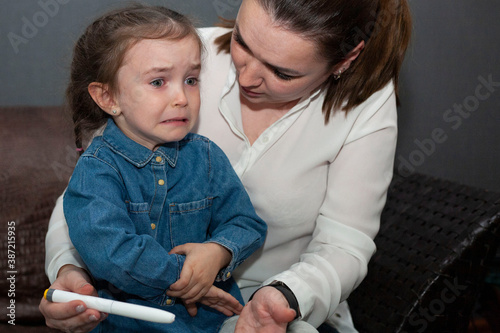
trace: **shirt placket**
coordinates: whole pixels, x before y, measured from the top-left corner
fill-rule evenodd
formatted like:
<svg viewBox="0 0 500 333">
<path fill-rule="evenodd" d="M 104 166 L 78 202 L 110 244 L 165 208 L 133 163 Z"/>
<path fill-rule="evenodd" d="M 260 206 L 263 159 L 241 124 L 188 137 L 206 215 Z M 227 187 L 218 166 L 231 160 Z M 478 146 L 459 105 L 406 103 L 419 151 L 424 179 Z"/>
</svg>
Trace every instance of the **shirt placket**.
<svg viewBox="0 0 500 333">
<path fill-rule="evenodd" d="M 152 166 L 154 177 L 154 194 L 151 212 L 150 215 L 151 227 L 156 234 L 160 221 L 162 215 L 162 211 L 165 204 L 167 193 L 167 164 L 164 158 L 159 154 L 154 156 L 153 155 Z M 170 306 L 175 304 L 175 298 L 170 297 L 164 294 L 162 298 L 161 304 Z M 163 226 L 168 229 L 168 224 L 164 222 Z M 170 230 L 165 230 L 162 232 L 170 232 Z"/>
<path fill-rule="evenodd" d="M 319 90 L 315 92 L 309 97 L 305 98 L 292 108 L 289 113 L 265 130 L 251 146 L 243 131 L 241 124 L 237 121 L 238 116 L 234 113 L 241 112 L 241 107 L 239 104 L 239 93 L 237 87 L 234 65 L 232 65 L 228 77 L 226 85 L 223 92 L 219 106 L 220 111 L 232 130 L 236 135 L 244 140 L 241 144 L 241 154 L 239 160 L 233 166 L 240 179 L 253 165 L 266 150 L 270 148 L 273 143 L 278 140 L 295 121 L 308 106 L 311 100 L 319 94 Z"/>
<path fill-rule="evenodd" d="M 152 168 L 154 176 L 154 194 L 150 214 L 151 225 L 151 229 L 155 231 L 155 234 L 159 223 L 166 198 L 167 194 L 167 183 L 166 166 L 165 159 L 159 154 L 153 157 L 152 164 Z"/>
<path fill-rule="evenodd" d="M 284 117 L 273 124 L 261 134 L 257 140 L 251 146 L 247 139 L 242 145 L 240 158 L 237 163 L 233 166 L 239 177 L 242 177 L 248 169 L 252 167 L 261 156 L 279 139 L 300 115 L 300 108 L 298 112 L 294 112 L 289 115 L 285 115 Z"/>
</svg>

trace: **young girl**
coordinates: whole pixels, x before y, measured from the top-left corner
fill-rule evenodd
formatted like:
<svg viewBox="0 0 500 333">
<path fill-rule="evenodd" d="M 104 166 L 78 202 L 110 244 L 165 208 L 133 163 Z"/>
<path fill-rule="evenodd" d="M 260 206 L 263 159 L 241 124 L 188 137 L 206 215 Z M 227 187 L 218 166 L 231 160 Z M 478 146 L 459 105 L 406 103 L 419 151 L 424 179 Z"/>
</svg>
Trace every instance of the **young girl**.
<svg viewBox="0 0 500 333">
<path fill-rule="evenodd" d="M 121 331 L 216 332 L 227 318 L 226 314 L 238 313 L 241 308 L 242 299 L 238 288 L 231 276 L 233 269 L 262 245 L 267 226 L 256 214 L 245 190 L 222 151 L 205 137 L 189 133 L 197 120 L 200 103 L 198 80 L 201 67 L 200 56 L 202 45 L 193 25 L 182 15 L 161 7 L 134 6 L 108 13 L 91 24 L 76 44 L 67 95 L 73 116 L 77 146 L 79 151 L 89 135 L 105 125 L 102 135 L 94 138 L 91 144 L 80 157 L 64 197 L 64 211 L 72 241 L 95 280 L 99 296 L 168 310 L 177 316 L 173 324 L 160 324 L 111 315 L 96 328 L 104 332 Z M 210 302 L 217 298 L 217 286 L 236 298 L 224 308 Z M 219 251 L 223 260 L 208 259 L 206 254 Z M 200 243 L 186 251 L 182 244 Z M 197 309 L 195 301 L 203 302 Z"/>
</svg>

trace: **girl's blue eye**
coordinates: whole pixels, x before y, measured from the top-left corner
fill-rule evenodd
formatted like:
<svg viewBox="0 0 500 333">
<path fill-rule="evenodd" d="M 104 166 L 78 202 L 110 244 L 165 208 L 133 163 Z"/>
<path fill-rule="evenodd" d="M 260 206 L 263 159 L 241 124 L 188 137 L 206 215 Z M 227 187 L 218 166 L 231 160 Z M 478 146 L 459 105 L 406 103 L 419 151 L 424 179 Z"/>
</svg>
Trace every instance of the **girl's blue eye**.
<svg viewBox="0 0 500 333">
<path fill-rule="evenodd" d="M 162 79 L 157 79 L 153 80 L 150 84 L 155 87 L 160 87 L 164 85 L 164 80 Z"/>
<path fill-rule="evenodd" d="M 185 81 L 187 85 L 194 86 L 198 83 L 198 79 L 196 78 L 187 78 L 189 79 L 185 79 L 187 80 Z"/>
</svg>

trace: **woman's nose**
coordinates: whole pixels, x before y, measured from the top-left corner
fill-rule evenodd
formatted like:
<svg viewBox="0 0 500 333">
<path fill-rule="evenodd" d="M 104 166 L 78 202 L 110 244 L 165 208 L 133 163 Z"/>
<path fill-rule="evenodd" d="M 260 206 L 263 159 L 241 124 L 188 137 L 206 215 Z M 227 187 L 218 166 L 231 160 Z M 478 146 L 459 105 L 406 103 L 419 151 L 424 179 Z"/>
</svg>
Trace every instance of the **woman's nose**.
<svg viewBox="0 0 500 333">
<path fill-rule="evenodd" d="M 240 68 L 239 73 L 239 79 L 238 79 L 240 86 L 247 87 L 257 87 L 263 82 L 262 75 L 262 69 L 256 61 L 249 61 L 244 66 Z"/>
</svg>

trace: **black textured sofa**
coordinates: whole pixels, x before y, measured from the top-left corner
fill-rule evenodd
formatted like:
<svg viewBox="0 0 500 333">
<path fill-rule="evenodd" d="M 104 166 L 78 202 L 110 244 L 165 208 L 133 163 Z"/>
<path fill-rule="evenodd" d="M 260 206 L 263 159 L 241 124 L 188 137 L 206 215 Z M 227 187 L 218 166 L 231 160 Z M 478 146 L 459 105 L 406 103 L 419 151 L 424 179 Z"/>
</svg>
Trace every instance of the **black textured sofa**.
<svg viewBox="0 0 500 333">
<path fill-rule="evenodd" d="M 500 233 L 500 194 L 489 192 L 418 174 L 405 177 L 396 174 L 390 187 L 387 204 L 383 213 L 381 229 L 376 239 L 378 250 L 369 265 L 369 274 L 360 286 L 349 298 L 354 320 L 360 332 L 466 332 L 472 311 L 489 266 L 495 255 Z M 0 332 L 50 332 L 38 310 L 39 301 L 49 284 L 44 272 L 44 242 L 49 218 L 56 199 L 64 190 L 76 160 L 76 155 L 72 138 L 72 125 L 60 107 L 2 107 L 0 111 L 0 249 L 0 291 L 0 306 L 2 313 L 0 320 Z"/>
</svg>

